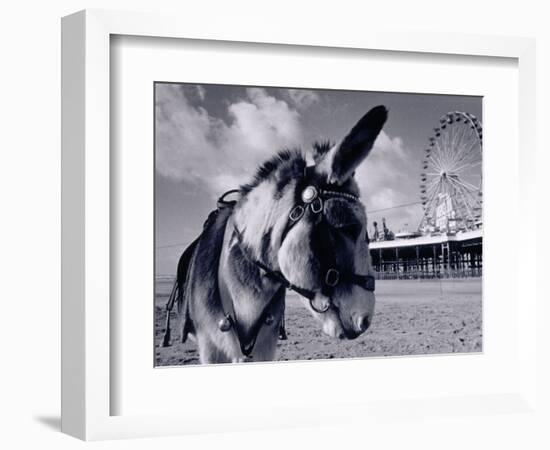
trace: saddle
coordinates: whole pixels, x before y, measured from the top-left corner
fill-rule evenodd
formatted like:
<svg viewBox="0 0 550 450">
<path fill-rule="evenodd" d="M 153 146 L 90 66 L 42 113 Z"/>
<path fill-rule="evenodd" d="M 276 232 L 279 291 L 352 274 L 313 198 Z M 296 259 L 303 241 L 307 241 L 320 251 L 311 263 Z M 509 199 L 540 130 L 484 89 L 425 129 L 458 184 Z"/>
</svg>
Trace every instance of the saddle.
<svg viewBox="0 0 550 450">
<path fill-rule="evenodd" d="M 180 257 L 177 268 L 177 275 L 170 295 L 166 307 L 166 323 L 162 346 L 167 347 L 171 345 L 171 324 L 170 326 L 171 313 L 175 304 L 177 307 L 177 311 L 181 321 L 181 342 L 185 343 L 189 334 L 194 331 L 193 323 L 189 315 L 189 302 L 188 298 L 185 294 L 185 288 L 188 281 L 189 274 L 192 263 L 202 238 L 212 232 L 215 225 L 224 229 L 228 219 L 236 203 L 236 200 L 226 200 L 226 196 L 240 192 L 237 190 L 230 190 L 223 194 L 217 201 L 217 208 L 210 212 L 206 220 L 203 225 L 203 229 L 201 233 L 184 251 Z M 287 340 L 283 314 L 279 330 L 279 340 Z M 221 224 L 215 224 L 219 220 L 224 222 Z"/>
</svg>

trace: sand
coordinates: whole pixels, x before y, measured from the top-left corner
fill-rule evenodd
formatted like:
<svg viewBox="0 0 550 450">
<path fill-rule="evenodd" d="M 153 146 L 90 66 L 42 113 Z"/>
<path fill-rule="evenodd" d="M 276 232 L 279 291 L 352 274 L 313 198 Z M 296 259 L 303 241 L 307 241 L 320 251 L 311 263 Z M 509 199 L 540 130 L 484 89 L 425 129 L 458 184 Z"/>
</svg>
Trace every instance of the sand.
<svg viewBox="0 0 550 450">
<path fill-rule="evenodd" d="M 354 341 L 340 341 L 329 337 L 322 333 L 320 324 L 316 322 L 294 293 L 289 293 L 287 297 L 286 322 L 288 340 L 278 342 L 277 360 L 300 360 L 431 354 L 482 352 L 482 308 L 480 279 L 461 279 L 440 281 L 398 280 L 378 281 L 376 312 L 370 329 Z M 178 343 L 177 329 L 173 328 L 173 346 L 165 348 L 161 347 L 166 314 L 164 307 L 171 287 L 171 281 L 157 281 L 157 294 L 155 302 L 155 328 L 156 332 L 155 357 L 157 366 L 198 364 L 198 354 L 195 343 L 189 341 L 184 344 Z"/>
</svg>

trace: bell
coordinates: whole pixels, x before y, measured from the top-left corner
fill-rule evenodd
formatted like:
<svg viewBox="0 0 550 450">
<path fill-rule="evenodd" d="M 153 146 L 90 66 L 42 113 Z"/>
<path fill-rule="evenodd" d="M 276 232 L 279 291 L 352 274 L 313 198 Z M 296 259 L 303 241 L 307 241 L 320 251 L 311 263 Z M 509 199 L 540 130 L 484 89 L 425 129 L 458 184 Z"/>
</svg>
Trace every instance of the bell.
<svg viewBox="0 0 550 450">
<path fill-rule="evenodd" d="M 218 322 L 218 326 L 220 330 L 220 331 L 225 332 L 229 331 L 232 327 L 232 321 L 230 316 L 226 314 L 226 316 L 219 320 Z"/>
<path fill-rule="evenodd" d="M 271 326 L 274 322 L 274 318 L 272 314 L 267 314 L 264 320 L 264 322 L 267 326 Z"/>
<path fill-rule="evenodd" d="M 307 186 L 302 193 L 302 199 L 304 203 L 310 203 L 316 198 L 318 194 L 316 188 L 312 186 Z"/>
</svg>

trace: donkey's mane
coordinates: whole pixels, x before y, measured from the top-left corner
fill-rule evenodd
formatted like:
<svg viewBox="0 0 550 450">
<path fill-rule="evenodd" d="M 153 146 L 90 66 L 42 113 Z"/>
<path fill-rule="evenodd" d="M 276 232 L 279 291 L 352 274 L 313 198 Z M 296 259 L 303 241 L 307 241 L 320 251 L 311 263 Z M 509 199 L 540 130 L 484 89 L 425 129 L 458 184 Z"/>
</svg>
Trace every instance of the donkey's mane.
<svg viewBox="0 0 550 450">
<path fill-rule="evenodd" d="M 284 149 L 262 164 L 258 169 L 251 182 L 244 184 L 240 186 L 240 191 L 242 195 L 246 195 L 264 181 L 273 177 L 277 178 L 277 184 L 287 182 L 292 178 L 302 173 L 307 164 L 305 157 L 301 149 Z"/>
<path fill-rule="evenodd" d="M 259 166 L 251 182 L 244 184 L 240 186 L 240 191 L 243 196 L 247 194 L 264 181 L 272 177 L 277 176 L 278 180 L 278 184 L 284 184 L 292 178 L 302 173 L 307 164 L 303 151 L 299 148 L 293 149 L 283 149 Z M 312 144 L 312 155 L 316 163 L 334 146 L 334 142 L 328 139 L 317 141 Z"/>
<path fill-rule="evenodd" d="M 313 148 L 313 160 L 314 158 L 315 163 L 318 163 L 333 146 L 334 144 L 333 142 L 327 139 L 326 140 L 314 142 L 312 146 Z"/>
<path fill-rule="evenodd" d="M 330 140 L 326 139 L 327 140 L 318 141 L 314 142 L 312 146 L 315 152 L 320 154 L 324 154 L 330 150 L 334 145 L 334 144 L 335 143 Z"/>
</svg>

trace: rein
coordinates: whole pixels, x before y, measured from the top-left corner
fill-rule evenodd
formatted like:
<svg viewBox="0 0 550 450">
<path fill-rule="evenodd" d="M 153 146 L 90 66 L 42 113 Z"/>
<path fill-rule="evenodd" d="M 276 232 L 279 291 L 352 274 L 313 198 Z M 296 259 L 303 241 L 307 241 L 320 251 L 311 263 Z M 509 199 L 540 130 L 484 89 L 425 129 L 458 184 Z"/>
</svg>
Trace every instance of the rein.
<svg viewBox="0 0 550 450">
<path fill-rule="evenodd" d="M 301 288 L 289 282 L 280 271 L 277 271 L 270 268 L 265 264 L 258 260 L 252 258 L 243 246 L 242 235 L 235 225 L 234 230 L 236 236 L 240 247 L 243 254 L 248 261 L 255 265 L 266 273 L 266 275 L 274 281 L 281 283 L 286 289 L 292 290 L 307 298 L 310 300 L 314 299 L 315 294 L 313 291 L 303 288 Z"/>
</svg>

